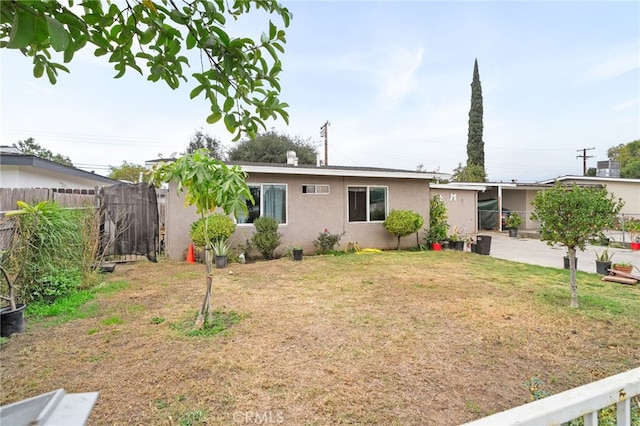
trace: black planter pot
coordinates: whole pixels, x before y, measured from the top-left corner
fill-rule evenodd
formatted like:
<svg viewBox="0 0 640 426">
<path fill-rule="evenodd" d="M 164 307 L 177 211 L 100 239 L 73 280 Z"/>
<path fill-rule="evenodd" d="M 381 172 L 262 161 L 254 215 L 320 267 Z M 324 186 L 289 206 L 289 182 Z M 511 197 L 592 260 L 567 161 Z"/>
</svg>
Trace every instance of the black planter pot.
<svg viewBox="0 0 640 426">
<path fill-rule="evenodd" d="M 609 275 L 609 271 L 607 270 L 611 269 L 612 262 L 608 261 L 600 261 L 596 260 L 596 272 L 601 275 Z"/>
<path fill-rule="evenodd" d="M 216 254 L 215 258 L 216 268 L 219 269 L 226 268 L 227 264 L 227 256 L 217 256 Z"/>
<path fill-rule="evenodd" d="M 570 269 L 569 257 L 568 256 L 564 256 L 563 258 L 564 262 L 564 269 Z M 575 260 L 575 264 L 577 270 L 578 261 L 578 258 L 576 256 Z"/>
<path fill-rule="evenodd" d="M 442 249 L 450 249 L 451 245 L 450 241 L 446 240 L 442 242 Z"/>
<path fill-rule="evenodd" d="M 294 261 L 302 261 L 303 257 L 303 249 L 293 249 L 292 252 L 292 256 Z"/>
<path fill-rule="evenodd" d="M 0 337 L 8 337 L 15 333 L 19 333 L 23 332 L 25 323 L 24 316 L 25 305 L 20 303 L 14 311 L 10 311 L 10 307 L 7 307 L 0 309 Z"/>
<path fill-rule="evenodd" d="M 471 243 L 471 252 L 473 253 L 477 253 L 477 244 L 475 243 Z"/>
<path fill-rule="evenodd" d="M 459 251 L 463 251 L 464 249 L 464 241 L 454 241 L 456 242 L 452 242 L 453 246 L 454 249 Z"/>
<path fill-rule="evenodd" d="M 509 233 L 509 237 L 517 237 L 518 230 L 513 228 L 509 228 L 511 229 L 508 229 Z"/>
</svg>

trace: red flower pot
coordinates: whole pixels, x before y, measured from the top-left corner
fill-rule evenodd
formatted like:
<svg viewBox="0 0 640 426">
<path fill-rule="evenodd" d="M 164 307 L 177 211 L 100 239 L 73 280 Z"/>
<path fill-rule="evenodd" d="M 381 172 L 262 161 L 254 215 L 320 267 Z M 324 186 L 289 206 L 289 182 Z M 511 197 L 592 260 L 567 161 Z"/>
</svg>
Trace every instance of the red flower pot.
<svg viewBox="0 0 640 426">
<path fill-rule="evenodd" d="M 432 250 L 437 251 L 441 251 L 442 249 L 442 244 L 438 243 L 432 243 Z"/>
<path fill-rule="evenodd" d="M 640 250 L 640 242 L 631 242 L 630 245 L 631 250 Z"/>
</svg>

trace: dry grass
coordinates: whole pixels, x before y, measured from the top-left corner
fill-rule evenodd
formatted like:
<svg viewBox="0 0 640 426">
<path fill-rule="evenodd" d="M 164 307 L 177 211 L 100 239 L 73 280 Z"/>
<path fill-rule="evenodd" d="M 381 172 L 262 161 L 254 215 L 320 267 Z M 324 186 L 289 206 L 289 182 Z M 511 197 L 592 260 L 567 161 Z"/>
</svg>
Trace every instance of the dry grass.
<svg viewBox="0 0 640 426">
<path fill-rule="evenodd" d="M 640 358 L 640 320 L 625 312 L 640 299 L 640 288 L 600 284 L 595 275 L 580 274 L 579 296 L 586 300 L 578 311 L 568 308 L 567 271 L 533 267 L 460 252 L 432 252 L 310 257 L 299 263 L 286 259 L 233 266 L 215 272 L 213 301 L 216 309 L 240 314 L 243 319 L 225 334 L 214 337 L 187 337 L 172 326 L 195 314 L 204 291 L 204 266 L 162 261 L 158 264 L 119 265 L 109 280 L 127 280 L 127 289 L 99 296 L 97 315 L 60 325 L 35 324 L 3 346 L 1 372 L 2 404 L 63 387 L 69 392 L 100 391 L 100 398 L 90 417 L 89 425 L 168 424 L 230 424 L 273 423 L 297 425 L 356 424 L 456 424 L 527 402 L 530 396 L 523 383 L 534 375 L 543 379 L 554 393 L 637 366 Z"/>
</svg>

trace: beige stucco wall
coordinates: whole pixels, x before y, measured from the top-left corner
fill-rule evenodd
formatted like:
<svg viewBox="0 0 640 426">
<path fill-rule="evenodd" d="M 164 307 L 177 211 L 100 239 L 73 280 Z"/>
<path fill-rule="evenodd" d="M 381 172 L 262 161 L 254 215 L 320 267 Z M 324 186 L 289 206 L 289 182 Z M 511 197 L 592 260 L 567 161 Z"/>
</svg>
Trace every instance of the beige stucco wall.
<svg viewBox="0 0 640 426">
<path fill-rule="evenodd" d="M 592 180 L 580 179 L 580 177 L 563 180 L 564 183 L 573 183 L 571 182 L 586 184 L 598 184 L 605 185 L 608 192 L 613 194 L 617 198 L 622 198 L 625 203 L 621 211 L 622 214 L 629 215 L 633 215 L 637 218 L 640 218 L 640 182 L 636 180 L 622 181 L 617 181 L 604 179 Z"/>
<path fill-rule="evenodd" d="M 447 208 L 448 214 L 448 223 L 450 226 L 449 233 L 453 232 L 454 227 L 457 227 L 458 231 L 464 235 L 474 236 L 477 232 L 477 220 L 478 216 L 477 211 L 477 207 L 478 191 L 473 190 L 455 189 L 441 189 L 431 188 L 431 195 L 437 195 L 441 196 Z"/>
<path fill-rule="evenodd" d="M 301 245 L 307 253 L 314 253 L 313 241 L 326 227 L 332 234 L 346 232 L 340 242 L 340 249 L 349 241 L 357 241 L 361 247 L 374 247 L 384 249 L 396 248 L 396 239 L 384 229 L 382 222 L 348 222 L 347 186 L 386 186 L 388 190 L 388 211 L 395 209 L 409 209 L 420 213 L 428 224 L 429 202 L 429 181 L 420 179 L 355 178 L 349 177 L 284 175 L 251 173 L 246 182 L 250 184 L 287 184 L 287 223 L 279 225 L 279 231 L 283 236 L 283 242 L 276 252 L 281 254 L 294 244 Z M 165 247 L 168 257 L 182 259 L 190 243 L 189 234 L 191 223 L 198 219 L 194 207 L 184 208 L 183 194 L 176 193 L 175 185 L 171 185 L 167 198 Z M 243 242 L 256 231 L 252 224 L 239 224 L 229 243 L 233 247 Z M 330 194 L 302 194 L 302 184 L 330 185 Z M 413 235 L 401 239 L 401 247 L 415 246 L 417 238 Z M 420 231 L 420 243 L 425 234 Z"/>
</svg>

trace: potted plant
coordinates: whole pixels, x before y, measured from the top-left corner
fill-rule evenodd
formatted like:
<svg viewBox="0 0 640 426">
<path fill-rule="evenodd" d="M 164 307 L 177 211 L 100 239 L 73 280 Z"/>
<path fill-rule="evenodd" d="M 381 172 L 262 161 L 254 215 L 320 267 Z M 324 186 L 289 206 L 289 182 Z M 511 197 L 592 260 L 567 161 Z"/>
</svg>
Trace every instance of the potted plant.
<svg viewBox="0 0 640 426">
<path fill-rule="evenodd" d="M 214 242 L 212 246 L 215 256 L 215 261 L 217 269 L 225 268 L 227 266 L 228 252 L 228 247 L 223 239 L 219 239 Z"/>
<path fill-rule="evenodd" d="M 608 275 L 612 264 L 611 259 L 613 255 L 608 253 L 608 249 L 605 249 L 600 255 L 596 250 L 596 270 L 598 274 L 604 275 Z"/>
<path fill-rule="evenodd" d="M 302 261 L 303 259 L 303 249 L 302 247 L 298 245 L 294 245 L 292 249 L 292 259 L 295 261 Z"/>
<path fill-rule="evenodd" d="M 640 250 L 640 221 L 635 221 L 631 220 L 625 224 L 625 228 L 629 235 L 630 239 L 630 246 L 631 250 Z"/>
<path fill-rule="evenodd" d="M 624 261 L 620 261 L 613 264 L 613 269 L 624 273 L 629 274 L 633 271 L 633 266 L 631 262 Z"/>
<path fill-rule="evenodd" d="M 435 194 L 430 201 L 429 228 L 425 238 L 428 246 L 437 251 L 445 247 L 445 241 L 448 247 L 448 242 L 446 242 L 449 225 L 447 222 L 448 216 L 447 208 L 441 196 Z"/>
<path fill-rule="evenodd" d="M 464 251 L 464 245 L 465 241 L 461 237 L 458 232 L 458 230 L 456 226 L 454 226 L 453 231 L 454 232 L 450 235 L 449 239 L 454 250 Z"/>
<path fill-rule="evenodd" d="M 523 223 L 523 219 L 517 212 L 513 212 L 505 219 L 505 225 L 506 229 L 508 229 L 510 237 L 517 237 L 517 233 L 518 227 Z"/>
</svg>

